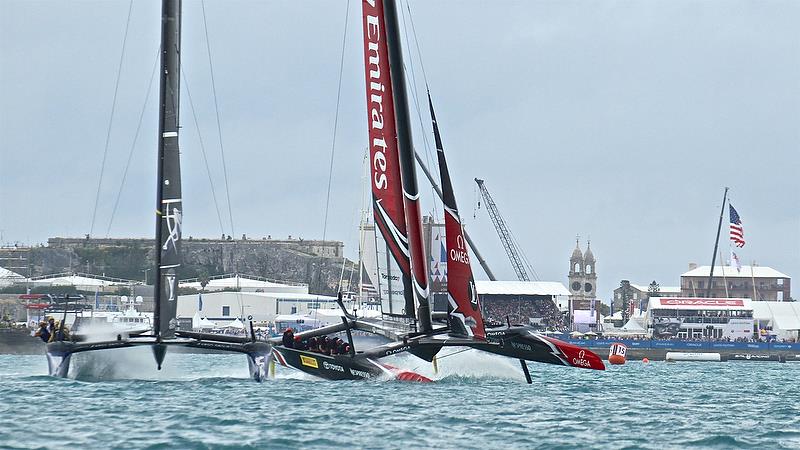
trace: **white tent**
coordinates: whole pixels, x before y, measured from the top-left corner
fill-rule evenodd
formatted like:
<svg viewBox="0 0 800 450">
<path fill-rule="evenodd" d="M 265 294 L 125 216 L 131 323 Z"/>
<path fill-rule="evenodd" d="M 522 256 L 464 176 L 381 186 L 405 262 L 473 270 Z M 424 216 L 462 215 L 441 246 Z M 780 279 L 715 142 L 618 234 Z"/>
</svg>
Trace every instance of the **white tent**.
<svg viewBox="0 0 800 450">
<path fill-rule="evenodd" d="M 638 321 L 632 318 L 620 329 L 623 331 L 633 334 L 646 334 L 646 330 Z"/>
<path fill-rule="evenodd" d="M 4 287 L 9 286 L 15 283 L 21 283 L 25 281 L 25 277 L 19 274 L 7 269 L 0 267 L 0 287 Z"/>
<path fill-rule="evenodd" d="M 201 319 L 199 311 L 195 313 L 195 314 L 192 318 L 192 329 L 194 330 L 201 329 Z"/>
<path fill-rule="evenodd" d="M 200 320 L 199 324 L 199 328 L 202 329 L 215 329 L 218 327 L 215 323 L 204 317 Z"/>
<path fill-rule="evenodd" d="M 242 321 L 237 318 L 235 320 L 223 326 L 222 328 L 224 328 L 245 329 L 245 326 Z"/>
</svg>

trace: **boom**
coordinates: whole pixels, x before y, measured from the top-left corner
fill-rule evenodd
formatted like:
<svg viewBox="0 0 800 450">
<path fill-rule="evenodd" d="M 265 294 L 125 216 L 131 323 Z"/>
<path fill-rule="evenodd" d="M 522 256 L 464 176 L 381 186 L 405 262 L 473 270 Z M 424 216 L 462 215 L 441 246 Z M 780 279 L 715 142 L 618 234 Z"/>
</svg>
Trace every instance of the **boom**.
<svg viewBox="0 0 800 450">
<path fill-rule="evenodd" d="M 514 243 L 509 230 L 498 210 L 497 206 L 484 184 L 484 180 L 474 178 L 480 190 L 482 196 L 485 202 L 488 213 L 496 229 L 517 276 L 520 281 L 531 281 L 525 269 L 522 256 Z"/>
</svg>

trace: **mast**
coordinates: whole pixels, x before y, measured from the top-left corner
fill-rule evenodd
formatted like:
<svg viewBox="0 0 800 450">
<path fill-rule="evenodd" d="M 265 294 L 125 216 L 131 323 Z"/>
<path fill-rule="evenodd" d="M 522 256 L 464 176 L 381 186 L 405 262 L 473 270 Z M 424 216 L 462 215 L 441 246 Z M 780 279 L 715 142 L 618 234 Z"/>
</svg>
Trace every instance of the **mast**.
<svg viewBox="0 0 800 450">
<path fill-rule="evenodd" d="M 485 339 L 485 330 L 482 318 L 480 305 L 473 276 L 462 223 L 460 218 L 443 148 L 441 137 L 430 94 L 428 94 L 429 105 L 434 134 L 443 193 L 443 200 L 445 211 L 445 231 L 447 256 L 448 322 L 452 334 L 467 336 L 474 336 L 481 339 Z"/>
<path fill-rule="evenodd" d="M 422 333 L 432 329 L 428 296 L 428 273 L 422 231 L 418 187 L 414 159 L 414 150 L 410 122 L 410 118 L 397 11 L 396 0 L 385 0 L 384 9 L 391 82 L 395 100 L 395 115 L 397 130 L 397 142 L 401 173 L 403 195 L 412 273 L 413 291 L 417 301 L 417 317 Z"/>
<path fill-rule="evenodd" d="M 154 284 L 155 306 L 153 331 L 158 340 L 164 338 L 168 339 L 174 337 L 176 325 L 177 291 L 177 270 L 181 264 L 181 251 L 182 214 L 180 164 L 178 139 L 179 121 L 181 0 L 162 0 L 161 60 L 160 81 L 160 99 L 158 141 L 158 167 L 156 211 L 155 267 L 156 275 Z"/>
<path fill-rule="evenodd" d="M 721 231 L 722 222 L 727 198 L 728 187 L 725 187 L 722 206 L 721 209 L 715 243 L 710 270 L 710 276 L 709 274 L 708 284 L 706 292 L 706 298 L 710 298 L 713 280 L 714 267 L 717 253 L 718 249 L 719 239 Z"/>
</svg>

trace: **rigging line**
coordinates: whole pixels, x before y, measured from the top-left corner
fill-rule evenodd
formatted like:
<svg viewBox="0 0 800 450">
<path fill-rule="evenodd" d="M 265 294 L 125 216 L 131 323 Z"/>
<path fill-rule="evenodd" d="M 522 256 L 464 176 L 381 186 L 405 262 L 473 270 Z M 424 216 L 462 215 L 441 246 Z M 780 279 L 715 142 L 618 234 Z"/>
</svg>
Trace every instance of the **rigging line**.
<svg viewBox="0 0 800 450">
<path fill-rule="evenodd" d="M 218 218 L 221 233 L 224 234 L 224 226 L 222 221 L 220 209 L 218 204 L 217 197 L 212 175 L 209 164 L 205 147 L 200 128 L 189 87 L 188 81 L 184 71 L 181 67 L 181 75 L 182 75 L 188 99 L 199 141 L 201 151 L 210 185 L 214 204 Z"/>
<path fill-rule="evenodd" d="M 428 82 L 425 69 L 424 68 L 424 64 L 422 58 L 422 54 L 414 23 L 413 20 L 413 16 L 410 7 L 410 2 L 406 2 L 407 10 L 408 8 L 409 17 L 411 25 L 415 43 L 420 61 L 420 65 L 423 75 L 423 79 L 427 89 L 428 85 Z"/>
<path fill-rule="evenodd" d="M 529 269 L 533 276 L 535 281 L 540 281 L 540 278 L 537 272 L 532 265 L 528 259 L 519 242 L 513 232 L 509 229 L 509 234 L 512 240 L 513 245 L 517 248 L 518 252 L 523 264 Z"/>
<path fill-rule="evenodd" d="M 422 116 L 420 105 L 419 95 L 416 91 L 417 82 L 416 81 L 416 73 L 414 67 L 413 57 L 409 57 L 410 62 L 411 78 L 415 88 L 411 91 L 415 102 L 415 107 L 420 123 L 420 128 L 422 129 L 423 141 L 425 145 L 425 159 L 428 167 L 438 167 L 438 157 L 435 155 L 438 149 L 432 150 Z M 437 191 L 436 186 L 431 184 L 431 195 L 434 200 L 432 214 L 434 224 L 440 216 L 443 221 L 444 211 L 439 215 L 438 203 L 435 199 L 437 198 Z M 413 30 L 413 18 L 412 21 L 412 29 L 414 33 L 414 38 L 417 43 L 416 47 L 418 60 L 423 72 L 423 79 L 425 83 L 426 93 L 429 94 L 429 89 L 421 53 L 415 30 Z M 409 52 L 409 56 L 411 56 L 411 47 L 405 14 L 401 7 L 401 11 L 406 42 L 406 47 Z"/>
<path fill-rule="evenodd" d="M 227 203 L 232 236 L 236 236 L 235 231 L 234 223 L 233 219 L 227 168 L 222 135 L 219 110 L 215 82 L 208 30 L 205 9 L 205 0 L 201 0 L 201 4 L 203 16 L 203 25 L 206 42 L 209 67 L 214 103 L 218 133 L 218 137 L 222 162 L 225 185 Z"/>
<path fill-rule="evenodd" d="M 103 177 L 106 163 L 111 133 L 116 105 L 119 84 L 121 76 L 121 71 L 124 58 L 127 38 L 128 34 L 131 15 L 133 0 L 129 0 L 129 5 L 121 52 L 118 67 L 112 103 L 111 113 L 108 126 L 100 172 L 96 194 L 89 235 L 91 236 L 95 223 Z"/>
<path fill-rule="evenodd" d="M 325 241 L 326 237 L 330 200 L 331 187 L 334 161 L 336 140 L 337 134 L 342 84 L 347 32 L 347 28 L 349 16 L 349 8 L 350 0 L 348 0 L 346 6 L 344 28 L 342 40 L 342 49 L 340 59 L 339 77 L 338 82 L 336 107 L 333 134 L 331 148 L 331 152 L 327 188 L 325 210 L 323 227 L 322 240 Z"/>
<path fill-rule="evenodd" d="M 137 143 L 149 99 L 158 65 L 160 51 L 160 47 L 157 51 L 146 93 L 133 141 L 130 148 L 126 164 L 114 204 L 108 226 L 106 232 L 106 237 L 108 237 L 112 226 L 122 193 L 126 180 L 135 147 Z"/>
<path fill-rule="evenodd" d="M 430 145 L 421 112 L 419 97 L 416 91 L 417 87 L 413 59 L 410 53 L 410 43 L 408 38 L 409 34 L 406 26 L 405 13 L 400 9 L 403 20 L 404 31 L 406 42 L 406 47 L 409 52 L 409 69 L 410 78 L 413 89 L 410 89 L 414 101 L 414 105 L 418 116 L 422 133 L 425 151 L 425 156 L 428 167 L 436 167 L 438 164 L 431 154 L 432 150 Z M 434 217 L 438 217 L 437 201 L 433 201 L 433 213 Z M 436 196 L 435 189 L 431 186 L 432 196 L 435 200 Z M 421 64 L 421 54 L 418 55 Z M 427 90 L 427 81 L 426 88 Z"/>
</svg>

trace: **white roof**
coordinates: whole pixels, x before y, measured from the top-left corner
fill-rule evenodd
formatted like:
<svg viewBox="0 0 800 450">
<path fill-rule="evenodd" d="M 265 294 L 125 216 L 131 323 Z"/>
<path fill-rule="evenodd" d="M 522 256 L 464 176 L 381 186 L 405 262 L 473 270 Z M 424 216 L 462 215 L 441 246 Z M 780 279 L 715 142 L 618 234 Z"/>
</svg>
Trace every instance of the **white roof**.
<svg viewBox="0 0 800 450">
<path fill-rule="evenodd" d="M 752 302 L 754 320 L 772 320 L 774 328 L 782 330 L 800 330 L 800 303 L 796 302 Z"/>
<path fill-rule="evenodd" d="M 211 279 L 205 287 L 205 291 L 220 290 L 230 288 L 238 288 L 263 289 L 265 290 L 277 288 L 287 288 L 292 286 L 285 284 L 263 280 L 252 279 L 240 276 L 234 276 L 225 278 Z M 198 280 L 193 282 L 180 282 L 178 286 L 185 288 L 191 288 L 201 290 L 202 286 Z"/>
<path fill-rule="evenodd" d="M 7 269 L 0 267 L 0 279 L 8 279 L 23 280 L 26 278 L 25 277 L 17 273 Z"/>
<path fill-rule="evenodd" d="M 659 286 L 659 294 L 672 293 L 679 294 L 681 290 L 680 287 L 670 286 Z M 631 283 L 631 287 L 643 292 L 649 292 L 649 285 L 640 285 Z"/>
<path fill-rule="evenodd" d="M 753 310 L 751 299 L 743 298 L 708 298 L 686 297 L 651 297 L 649 301 L 649 310 L 656 309 L 689 310 Z"/>
<path fill-rule="evenodd" d="M 279 300 L 302 301 L 336 302 L 337 297 L 303 293 L 282 293 L 260 292 L 250 292 L 249 295 L 269 297 L 277 298 Z"/>
<path fill-rule="evenodd" d="M 475 284 L 478 294 L 482 295 L 486 294 L 493 295 L 528 295 L 567 296 L 571 294 L 561 282 L 517 281 L 494 281 L 476 280 Z"/>
<path fill-rule="evenodd" d="M 790 278 L 789 276 L 772 268 L 764 266 L 742 266 L 740 272 L 735 266 L 715 266 L 714 271 L 714 276 L 717 277 L 739 278 Z M 710 266 L 698 266 L 698 267 L 682 274 L 681 277 L 708 277 L 710 273 Z"/>
<path fill-rule="evenodd" d="M 130 282 L 119 282 L 106 280 L 95 278 L 91 278 L 78 275 L 70 275 L 66 276 L 59 276 L 51 278 L 29 280 L 35 285 L 46 286 L 69 286 L 92 287 L 98 287 L 116 286 L 121 285 L 126 286 L 130 284 Z"/>
</svg>

